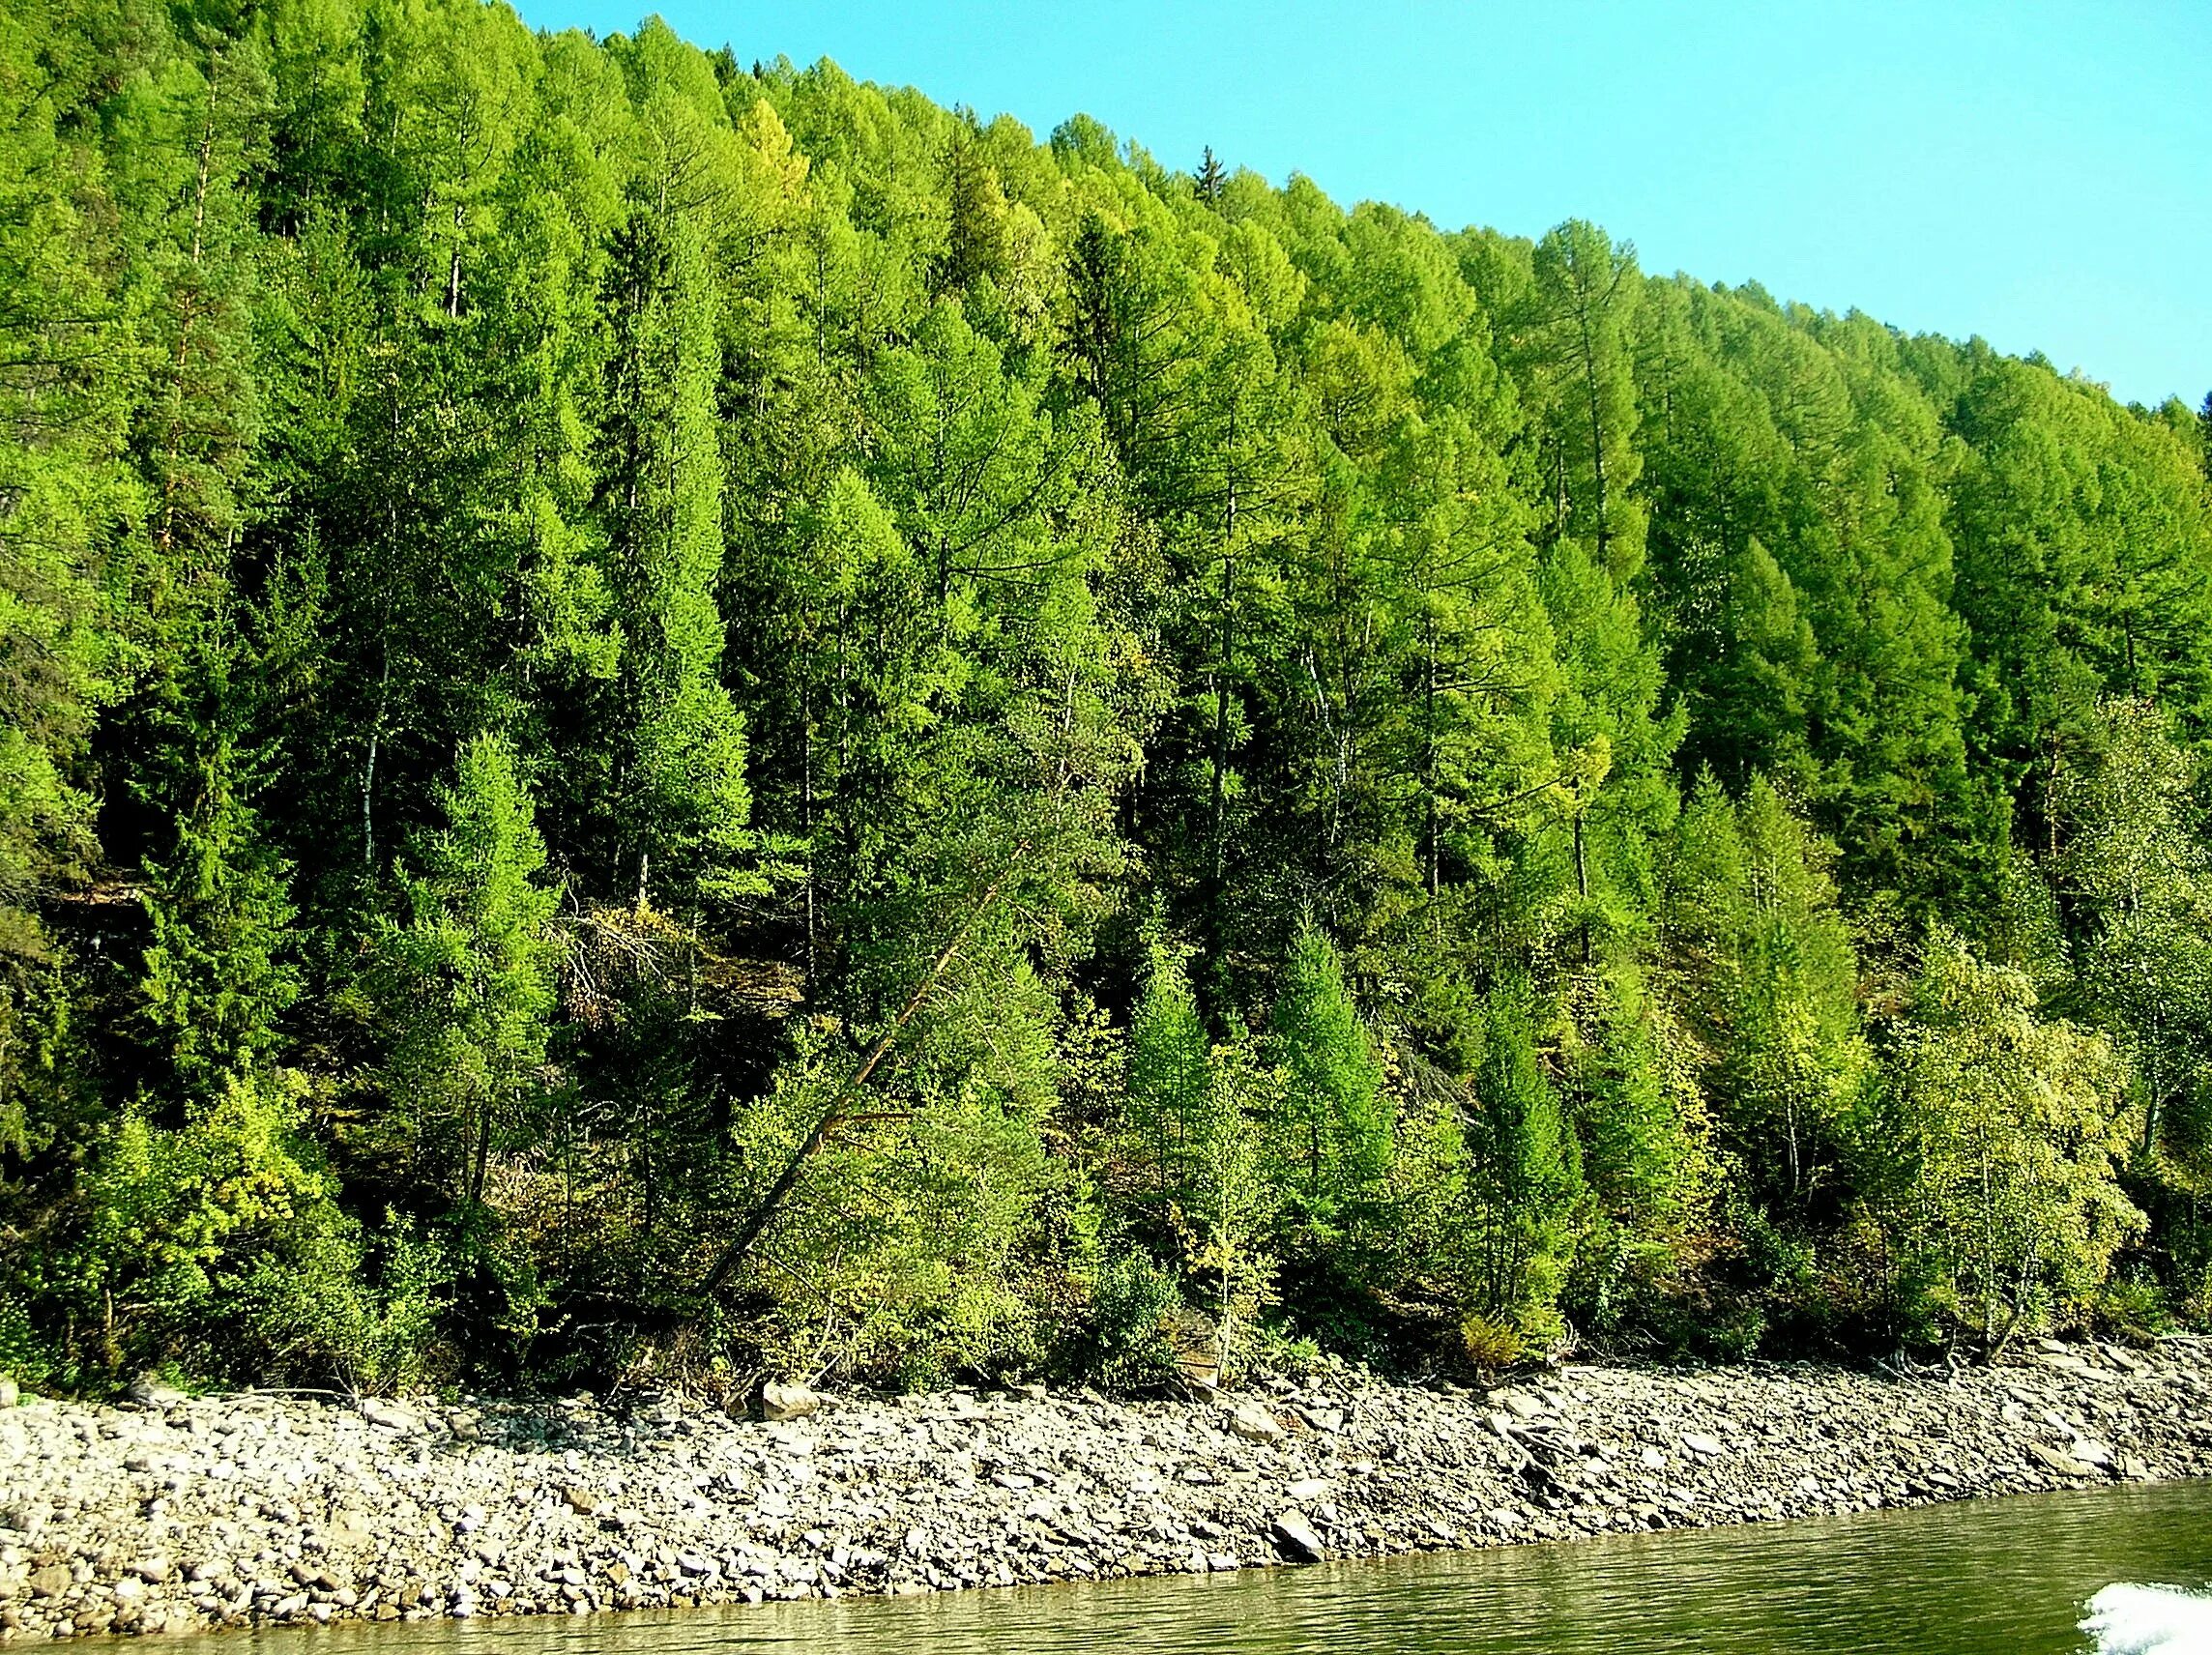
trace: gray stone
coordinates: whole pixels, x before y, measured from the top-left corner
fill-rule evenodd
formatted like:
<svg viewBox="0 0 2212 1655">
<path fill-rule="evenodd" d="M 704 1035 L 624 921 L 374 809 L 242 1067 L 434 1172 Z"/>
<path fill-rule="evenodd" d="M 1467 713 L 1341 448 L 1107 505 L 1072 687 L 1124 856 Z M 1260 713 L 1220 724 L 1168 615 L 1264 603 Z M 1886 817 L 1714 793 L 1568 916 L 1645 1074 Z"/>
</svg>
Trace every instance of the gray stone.
<svg viewBox="0 0 2212 1655">
<path fill-rule="evenodd" d="M 1259 1443 L 1272 1443 L 1281 1441 L 1287 1434 L 1282 1424 L 1265 1405 L 1256 1401 L 1248 1401 L 1238 1405 L 1231 1410 L 1227 1421 L 1228 1429 L 1237 1437 Z"/>
<path fill-rule="evenodd" d="M 411 1433 L 421 1431 L 422 1421 L 412 1410 L 384 1399 L 364 1396 L 359 1403 L 358 1408 L 361 1416 L 374 1426 L 400 1432 Z"/>
<path fill-rule="evenodd" d="M 800 1418 L 815 1413 L 821 1408 L 821 1399 L 806 1386 L 795 1382 L 785 1383 L 771 1381 L 763 1386 L 761 1396 L 761 1410 L 764 1418 L 771 1421 L 782 1421 Z"/>
<path fill-rule="evenodd" d="M 184 1391 L 160 1382 L 153 1374 L 141 1374 L 125 1392 L 128 1401 L 142 1408 L 164 1410 L 183 1404 L 189 1400 Z"/>
<path fill-rule="evenodd" d="M 1497 1393 L 1495 1400 L 1509 1413 L 1522 1420 L 1533 1420 L 1548 1411 L 1546 1403 L 1528 1392 L 1513 1389 Z"/>
<path fill-rule="evenodd" d="M 2047 1468 L 2060 1475 L 2071 1477 L 2088 1477 L 2096 1474 L 2096 1467 L 2044 1443 L 2029 1443 L 2028 1450 L 2030 1456 Z"/>
<path fill-rule="evenodd" d="M 1578 1364 L 1544 1381 L 1485 1391 L 1388 1384 L 1337 1363 L 1305 1381 L 1238 1396 L 1117 1404 L 1080 1391 L 846 1400 L 822 1405 L 834 1429 L 669 1409 L 670 1392 L 630 1392 L 614 1408 L 581 1396 L 548 1404 L 469 1397 L 441 1406 L 382 1404 L 422 1423 L 412 1431 L 372 1423 L 379 1408 L 268 1394 L 155 1402 L 168 1417 L 34 1398 L 0 1416 L 9 1512 L 0 1540 L 0 1611 L 15 1632 L 201 1632 L 249 1622 L 425 1619 L 471 1604 L 477 1616 L 943 1589 L 1268 1562 L 1844 1512 L 2045 1486 L 2212 1472 L 2212 1434 L 2197 1436 L 2212 1394 L 2212 1343 L 2176 1342 L 2143 1353 L 2139 1376 L 2093 1343 L 2065 1349 L 2097 1378 L 2034 1359 L 1954 1372 L 1939 1385 L 1804 1365 L 1684 1372 Z M 902 1534 L 897 1563 L 864 1542 Z M 480 1426 L 473 1444 L 447 1434 L 463 1417 Z M 156 1548 L 178 1560 L 160 1581 L 151 1565 Z"/>
<path fill-rule="evenodd" d="M 1279 1551 L 1294 1561 L 1312 1563 L 1325 1561 L 1328 1555 L 1325 1546 L 1302 1513 L 1294 1509 L 1277 1514 L 1271 1527 L 1271 1535 Z"/>
</svg>

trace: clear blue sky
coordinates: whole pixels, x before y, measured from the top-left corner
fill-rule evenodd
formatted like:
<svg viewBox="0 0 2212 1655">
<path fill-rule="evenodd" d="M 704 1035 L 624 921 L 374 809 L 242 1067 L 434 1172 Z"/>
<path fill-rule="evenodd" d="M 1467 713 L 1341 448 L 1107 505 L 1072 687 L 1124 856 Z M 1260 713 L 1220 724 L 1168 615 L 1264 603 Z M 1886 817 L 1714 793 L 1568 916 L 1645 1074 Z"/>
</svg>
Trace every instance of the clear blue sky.
<svg viewBox="0 0 2212 1655">
<path fill-rule="evenodd" d="M 831 57 L 859 79 L 915 85 L 939 102 L 1011 113 L 1042 136 L 1071 112 L 1087 111 L 1170 166 L 1192 168 L 1203 145 L 1277 182 L 1300 170 L 1342 202 L 1380 197 L 1454 226 L 1478 222 L 1531 236 L 1569 215 L 1590 218 L 1638 245 L 1644 268 L 1733 282 L 1756 277 L 1778 296 L 2046 356 L 2146 403 L 2179 392 L 2194 408 L 2212 387 L 2212 0 L 1976 1 L 1514 0 L 1375 0 L 1370 4 L 1025 0 L 667 0 L 660 13 L 684 38 L 753 59 Z M 530 23 L 613 32 L 634 26 L 638 0 L 519 0 Z"/>
</svg>

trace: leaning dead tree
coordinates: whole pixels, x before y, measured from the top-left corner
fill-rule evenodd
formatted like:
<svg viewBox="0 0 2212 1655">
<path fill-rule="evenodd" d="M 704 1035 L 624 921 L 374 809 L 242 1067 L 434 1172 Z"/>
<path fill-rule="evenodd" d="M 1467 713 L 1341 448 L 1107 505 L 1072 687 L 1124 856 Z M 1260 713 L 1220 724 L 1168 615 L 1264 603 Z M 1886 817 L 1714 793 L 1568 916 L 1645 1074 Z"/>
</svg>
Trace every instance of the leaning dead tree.
<svg viewBox="0 0 2212 1655">
<path fill-rule="evenodd" d="M 1013 870 L 1019 866 L 1029 847 L 1026 840 L 1017 846 L 1006 867 L 979 893 L 955 930 L 930 963 L 906 1002 L 870 1046 L 853 1074 L 836 1088 L 825 1109 L 764 1195 L 751 1207 L 698 1288 L 699 1296 L 711 1296 L 726 1286 L 800 1182 L 808 1165 L 839 1126 L 850 1119 L 872 1075 L 939 983 L 981 920 L 999 904 Z"/>
</svg>

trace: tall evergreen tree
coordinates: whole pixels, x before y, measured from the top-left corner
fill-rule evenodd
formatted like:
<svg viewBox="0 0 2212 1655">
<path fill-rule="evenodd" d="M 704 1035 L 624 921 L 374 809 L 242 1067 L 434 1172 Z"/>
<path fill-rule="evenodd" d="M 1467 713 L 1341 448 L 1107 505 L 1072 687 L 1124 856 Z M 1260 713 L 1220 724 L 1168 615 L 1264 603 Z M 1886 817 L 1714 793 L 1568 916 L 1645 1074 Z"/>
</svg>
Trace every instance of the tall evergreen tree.
<svg viewBox="0 0 2212 1655">
<path fill-rule="evenodd" d="M 695 227 L 638 211 L 618 237 L 609 274 L 615 334 L 603 408 L 600 509 L 606 528 L 613 611 L 625 642 L 613 714 L 624 734 L 609 782 L 613 798 L 600 875 L 609 886 L 631 875 L 641 894 L 650 887 L 655 861 L 679 891 L 720 899 L 755 891 L 742 720 L 719 679 L 724 628 L 713 597 L 722 563 L 722 469 L 713 408 L 717 355 L 706 253 Z"/>
</svg>

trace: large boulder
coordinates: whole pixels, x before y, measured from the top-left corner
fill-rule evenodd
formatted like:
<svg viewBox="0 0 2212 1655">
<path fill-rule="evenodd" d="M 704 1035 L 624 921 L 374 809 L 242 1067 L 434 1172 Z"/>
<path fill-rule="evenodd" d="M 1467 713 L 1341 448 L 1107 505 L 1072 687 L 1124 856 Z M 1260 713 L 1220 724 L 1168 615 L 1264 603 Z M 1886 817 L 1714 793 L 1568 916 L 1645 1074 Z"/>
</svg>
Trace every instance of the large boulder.
<svg viewBox="0 0 2212 1655">
<path fill-rule="evenodd" d="M 763 1385 L 761 1396 L 761 1411 L 764 1419 L 772 1422 L 800 1418 L 815 1413 L 821 1407 L 821 1398 L 805 1385 L 795 1382 L 771 1382 Z"/>
<path fill-rule="evenodd" d="M 143 1373 L 126 1389 L 126 1399 L 136 1407 L 153 1410 L 163 1410 L 183 1404 L 189 1400 L 186 1392 L 160 1381 L 153 1373 Z"/>
<path fill-rule="evenodd" d="M 413 1434 L 422 1431 L 422 1420 L 414 1410 L 391 1401 L 370 1396 L 362 1398 L 358 1404 L 358 1412 L 371 1425 L 397 1432 Z"/>
<path fill-rule="evenodd" d="M 1246 1401 L 1236 1406 L 1229 1413 L 1228 1428 L 1232 1433 L 1250 1441 L 1267 1443 L 1279 1442 L 1286 1435 L 1285 1428 L 1270 1409 L 1258 1401 Z"/>
<path fill-rule="evenodd" d="M 1327 1549 L 1303 1514 L 1295 1509 L 1281 1512 L 1272 1524 L 1272 1537 L 1279 1552 L 1289 1560 L 1305 1563 L 1317 1563 L 1327 1560 Z"/>
</svg>

